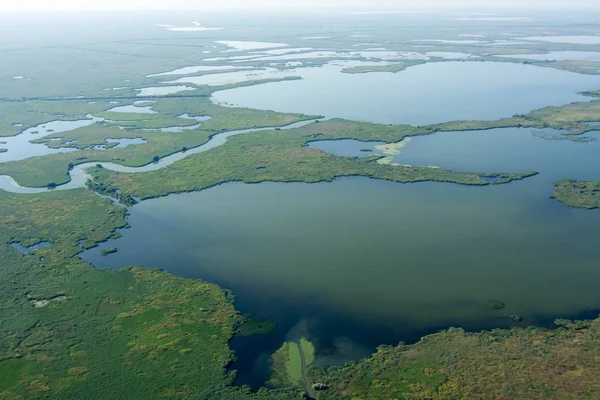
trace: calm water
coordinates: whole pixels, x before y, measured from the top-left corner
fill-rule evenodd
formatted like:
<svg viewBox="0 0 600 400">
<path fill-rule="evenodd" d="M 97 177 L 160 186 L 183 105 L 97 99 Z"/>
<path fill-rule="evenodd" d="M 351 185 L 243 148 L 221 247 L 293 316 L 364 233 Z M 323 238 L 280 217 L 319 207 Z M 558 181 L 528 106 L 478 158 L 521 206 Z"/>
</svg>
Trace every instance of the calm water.
<svg viewBox="0 0 600 400">
<path fill-rule="evenodd" d="M 584 143 L 543 139 L 524 129 L 499 129 L 491 131 L 446 133 L 413 139 L 396 158 L 403 162 L 468 170 L 501 171 L 539 170 L 541 175 L 521 182 L 480 188 L 438 183 L 402 184 L 358 178 L 346 178 L 323 184 L 227 184 L 209 190 L 145 201 L 131 208 L 130 229 L 122 231 L 123 237 L 84 253 L 83 257 L 102 269 L 134 264 L 165 269 L 179 276 L 203 278 L 234 291 L 239 308 L 279 322 L 278 331 L 269 336 L 237 339 L 232 343 L 239 356 L 240 383 L 260 384 L 265 379 L 268 355 L 278 348 L 290 329 L 303 329 L 317 344 L 321 364 L 328 364 L 364 356 L 378 344 L 416 340 L 420 335 L 451 325 L 475 329 L 511 326 L 510 313 L 524 316 L 524 324 L 543 324 L 555 318 L 600 309 L 597 236 L 600 232 L 600 213 L 567 208 L 549 198 L 552 192 L 551 181 L 560 177 L 599 178 L 600 167 L 591 155 L 598 153 L 599 141 Z M 499 299 L 507 303 L 506 309 L 497 311 L 485 307 L 488 299 Z M 98 254 L 101 248 L 118 246 L 119 252 L 104 258 Z"/>
<path fill-rule="evenodd" d="M 344 74 L 337 71 L 335 66 L 298 69 L 289 75 L 302 75 L 303 80 L 279 82 L 216 92 L 213 96 L 217 101 L 245 107 L 267 109 L 284 112 L 300 112 L 312 115 L 321 115 L 382 123 L 429 124 L 461 119 L 474 120 L 484 120 L 505 117 L 550 105 L 559 105 L 577 101 L 591 100 L 576 93 L 600 86 L 600 77 L 519 64 L 480 62 L 442 62 L 413 66 L 399 73 Z"/>
<path fill-rule="evenodd" d="M 551 187 L 552 182 L 566 178 L 586 180 L 600 179 L 600 164 L 597 159 L 600 152 L 600 132 L 593 132 L 580 136 L 565 136 L 554 130 L 538 130 L 526 128 L 504 128 L 484 131 L 448 132 L 426 136 L 412 137 L 402 149 L 400 154 L 393 156 L 393 162 L 403 164 L 436 166 L 455 171 L 498 172 L 513 172 L 536 171 L 542 174 L 536 179 Z M 363 157 L 383 154 L 374 147 L 381 142 L 362 142 L 354 140 L 341 140 L 339 141 L 319 141 L 310 143 L 308 147 L 317 148 L 336 155 L 354 157 Z M 361 151 L 367 149 L 373 150 L 370 152 Z M 578 140 L 588 140 L 583 143 Z"/>
</svg>

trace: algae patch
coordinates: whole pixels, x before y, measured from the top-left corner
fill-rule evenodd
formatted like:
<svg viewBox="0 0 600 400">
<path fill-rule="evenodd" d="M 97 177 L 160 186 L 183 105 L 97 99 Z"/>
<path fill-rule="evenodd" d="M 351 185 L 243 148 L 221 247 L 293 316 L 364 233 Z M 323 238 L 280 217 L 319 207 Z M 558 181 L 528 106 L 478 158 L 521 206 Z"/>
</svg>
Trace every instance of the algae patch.
<svg viewBox="0 0 600 400">
<path fill-rule="evenodd" d="M 267 384 L 276 387 L 289 387 L 291 386 L 301 388 L 310 387 L 306 373 L 306 369 L 315 361 L 315 347 L 309 340 L 302 338 L 298 341 L 286 341 L 279 350 L 272 355 L 271 360 L 271 378 Z"/>
</svg>

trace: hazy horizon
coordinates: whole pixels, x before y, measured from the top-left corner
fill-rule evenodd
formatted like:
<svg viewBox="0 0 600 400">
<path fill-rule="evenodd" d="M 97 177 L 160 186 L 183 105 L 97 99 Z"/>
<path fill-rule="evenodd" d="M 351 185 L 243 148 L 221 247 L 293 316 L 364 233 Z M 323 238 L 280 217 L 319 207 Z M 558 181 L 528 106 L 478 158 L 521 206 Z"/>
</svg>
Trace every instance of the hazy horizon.
<svg viewBox="0 0 600 400">
<path fill-rule="evenodd" d="M 200 2 L 196 0 L 118 0 L 88 1 L 84 3 L 76 0 L 57 0 L 50 3 L 45 0 L 23 0 L 16 3 L 0 4 L 0 11 L 54 11 L 129 10 L 159 10 L 224 9 L 284 9 L 297 8 L 312 9 L 333 8 L 373 10 L 384 9 L 418 9 L 437 8 L 510 9 L 516 9 L 591 8 L 600 8 L 598 0 L 574 0 L 567 2 L 563 0 L 529 0 L 525 3 L 521 0 L 507 0 L 503 1 L 495 0 L 413 0 L 403 1 L 400 5 L 397 0 L 371 0 L 367 2 L 363 0 L 321 0 L 316 5 L 314 0 L 294 0 L 283 3 L 273 0 L 220 0 L 217 5 L 213 2 Z"/>
</svg>

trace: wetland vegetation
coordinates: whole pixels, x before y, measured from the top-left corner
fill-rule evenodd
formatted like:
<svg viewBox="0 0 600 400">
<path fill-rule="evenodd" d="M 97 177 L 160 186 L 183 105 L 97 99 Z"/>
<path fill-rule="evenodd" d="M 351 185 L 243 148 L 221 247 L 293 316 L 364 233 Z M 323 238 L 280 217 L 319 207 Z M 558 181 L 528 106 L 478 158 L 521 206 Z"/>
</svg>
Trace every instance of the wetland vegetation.
<svg viewBox="0 0 600 400">
<path fill-rule="evenodd" d="M 595 209 L 600 208 L 600 180 L 596 181 L 579 181 L 570 179 L 566 179 L 555 183 L 555 189 L 553 197 L 562 203 L 570 207 L 589 209 Z"/>
<path fill-rule="evenodd" d="M 168 399 L 461 399 L 462 398 L 593 399 L 599 395 L 600 319 L 586 313 L 587 321 L 557 320 L 555 329 L 522 326 L 531 319 L 514 302 L 498 293 L 481 293 L 477 308 L 492 313 L 495 325 L 514 327 L 469 333 L 443 319 L 432 334 L 408 345 L 404 336 L 394 336 L 371 356 L 343 342 L 327 345 L 328 335 L 292 335 L 286 331 L 292 324 L 282 317 L 283 327 L 259 315 L 237 311 L 235 292 L 200 279 L 177 277 L 169 272 L 178 268 L 168 263 L 159 270 L 134 263 L 99 270 L 80 256 L 95 248 L 106 260 L 116 260 L 129 250 L 114 241 L 125 234 L 132 211 L 149 199 L 176 193 L 196 192 L 229 182 L 331 182 L 339 177 L 363 177 L 396 183 L 439 182 L 462 185 L 469 197 L 500 193 L 492 190 L 519 184 L 524 197 L 549 197 L 538 187 L 538 170 L 457 170 L 426 165 L 406 165 L 391 158 L 404 151 L 410 137 L 518 127 L 525 134 L 533 129 L 556 130 L 548 138 L 575 139 L 583 147 L 595 138 L 581 135 L 598 131 L 600 96 L 596 86 L 581 93 L 589 99 L 546 103 L 557 104 L 498 118 L 454 120 L 424 124 L 369 122 L 215 104 L 215 93 L 258 85 L 301 82 L 305 67 L 324 70 L 334 64 L 337 72 L 371 80 L 373 76 L 397 76 L 429 63 L 457 62 L 508 63 L 526 68 L 548 68 L 594 77 L 600 75 L 600 61 L 595 59 L 547 59 L 558 53 L 598 51 L 596 41 L 547 41 L 542 36 L 595 35 L 594 14 L 544 15 L 533 25 L 513 21 L 490 25 L 456 20 L 448 15 L 415 16 L 405 22 L 407 29 L 396 30 L 399 16 L 378 16 L 379 23 L 366 26 L 360 14 L 344 16 L 348 23 L 323 31 L 323 26 L 332 26 L 331 16 L 300 17 L 291 26 L 279 23 L 282 16 L 209 13 L 210 26 L 228 26 L 223 30 L 211 31 L 196 24 L 191 29 L 162 25 L 166 22 L 189 26 L 189 14 L 150 13 L 134 18 L 125 13 L 96 14 L 94 31 L 87 29 L 88 17 L 2 14 L 0 50 L 5 56 L 0 67 L 0 175 L 10 176 L 21 186 L 54 189 L 37 194 L 9 194 L 10 184 L 0 191 L 0 400 L 93 398 Z M 573 232 L 584 225 L 581 214 L 600 207 L 600 176 L 557 176 L 553 196 L 555 206 L 529 211 L 571 217 Z M 232 350 L 232 338 L 259 336 L 269 344 L 265 348 L 271 374 L 253 387 L 236 385 L 236 353 Z M 311 147 L 311 142 L 349 139 L 364 142 L 361 157 L 339 156 Z M 227 44 L 242 37 L 253 37 L 257 25 L 264 28 L 268 39 L 285 48 L 231 48 Z M 382 325 L 368 325 L 364 310 L 354 309 L 353 317 L 340 316 L 341 326 L 375 335 Z M 82 164 L 94 163 L 86 187 L 57 191 Z M 192 152 L 222 133 L 256 128 L 270 128 L 231 137 L 219 147 L 195 154 Z M 569 263 L 584 263 L 597 258 L 593 250 L 578 248 L 565 256 Z M 115 172 L 101 163 L 113 163 L 132 168 L 156 163 L 156 170 L 136 173 Z M 179 71 L 190 86 L 174 89 L 159 71 Z M 221 230 L 235 225 L 202 225 L 213 245 Z M 219 74 L 230 73 L 232 64 L 246 77 L 232 84 Z M 468 253 L 470 244 L 449 236 L 446 244 Z M 161 159 L 183 151 L 185 158 L 163 167 Z M 378 254 L 368 254 L 368 273 L 377 273 Z M 346 229 L 376 232 L 381 226 L 365 223 Z M 595 309 L 597 296 L 588 295 L 586 306 L 571 314 Z M 413 331 L 430 334 L 435 323 L 423 323 Z M 564 271 L 549 270 L 542 283 L 554 284 L 553 276 Z M 422 231 L 436 224 L 423 214 Z M 490 224 L 491 239 L 505 220 Z M 397 210 L 411 205 L 406 196 L 396 204 Z M 39 149 L 29 154 L 19 139 Z M 380 242 L 394 242 L 396 236 L 378 236 Z M 368 312 L 386 315 L 386 305 Z M 193 84 L 214 79 L 220 86 Z M 341 289 L 329 294 L 332 307 Z M 81 125 L 57 130 L 63 122 Z M 274 310 L 277 297 L 274 290 L 269 301 Z M 301 120 L 308 123 L 298 127 L 283 129 Z M 366 146 L 377 141 L 379 154 Z M 6 162 L 16 150 L 25 152 Z M 348 198 L 367 187 L 347 192 Z M 444 193 L 436 198 L 451 201 Z M 85 35 L 72 35 L 71 28 Z"/>
</svg>

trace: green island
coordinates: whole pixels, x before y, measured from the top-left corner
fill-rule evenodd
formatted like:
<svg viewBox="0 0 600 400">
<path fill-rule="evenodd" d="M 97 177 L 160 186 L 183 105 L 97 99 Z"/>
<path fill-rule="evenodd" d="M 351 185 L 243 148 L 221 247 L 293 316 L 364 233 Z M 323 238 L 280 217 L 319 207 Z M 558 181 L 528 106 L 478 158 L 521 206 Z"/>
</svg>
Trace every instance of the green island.
<svg viewBox="0 0 600 400">
<path fill-rule="evenodd" d="M 117 248 L 113 248 L 115 247 L 111 248 L 102 249 L 100 253 L 102 256 L 106 256 L 117 252 L 118 251 Z"/>
<path fill-rule="evenodd" d="M 570 179 L 566 179 L 561 181 L 554 183 L 555 189 L 553 196 L 554 198 L 569 207 L 588 209 L 595 209 L 600 208 L 600 180 L 596 181 L 579 181 Z"/>
</svg>

